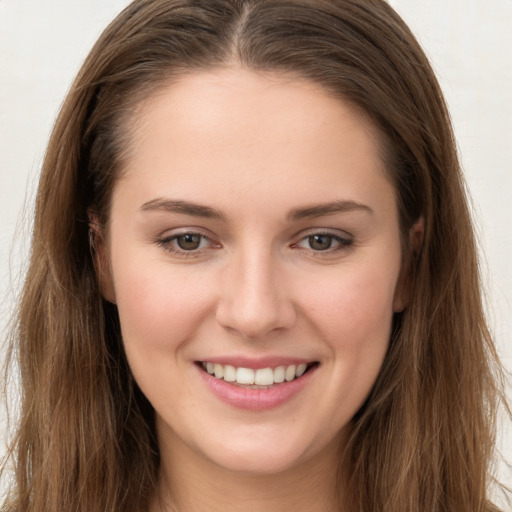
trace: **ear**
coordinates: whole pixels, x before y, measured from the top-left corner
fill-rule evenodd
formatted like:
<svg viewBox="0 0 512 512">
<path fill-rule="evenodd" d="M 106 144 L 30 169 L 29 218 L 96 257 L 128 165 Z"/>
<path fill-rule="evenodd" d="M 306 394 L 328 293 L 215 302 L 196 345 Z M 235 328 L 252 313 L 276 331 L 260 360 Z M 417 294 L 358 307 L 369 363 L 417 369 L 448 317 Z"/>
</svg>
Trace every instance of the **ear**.
<svg viewBox="0 0 512 512">
<path fill-rule="evenodd" d="M 91 254 L 101 294 L 105 300 L 115 304 L 116 300 L 109 257 L 108 256 L 108 248 L 106 242 L 104 229 L 99 221 L 99 217 L 93 213 L 89 213 L 89 241 Z"/>
<path fill-rule="evenodd" d="M 424 220 L 421 216 L 409 230 L 408 239 L 408 246 L 396 287 L 393 305 L 393 309 L 395 313 L 402 312 L 408 305 L 411 299 L 413 280 L 414 280 L 413 269 L 414 263 L 420 254 L 423 243 L 424 235 Z"/>
</svg>

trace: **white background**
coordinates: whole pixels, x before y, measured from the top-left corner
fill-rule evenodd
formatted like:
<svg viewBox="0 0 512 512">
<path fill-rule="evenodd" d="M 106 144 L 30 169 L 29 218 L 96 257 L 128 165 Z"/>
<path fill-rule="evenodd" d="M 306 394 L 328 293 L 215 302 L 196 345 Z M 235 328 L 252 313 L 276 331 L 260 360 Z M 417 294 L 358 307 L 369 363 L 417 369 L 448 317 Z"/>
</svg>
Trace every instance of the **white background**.
<svg viewBox="0 0 512 512">
<path fill-rule="evenodd" d="M 471 194 L 482 256 L 483 276 L 487 291 L 490 320 L 499 351 L 508 370 L 512 370 L 512 44 L 512 0 L 389 0 L 418 37 L 432 61 L 448 101 Z M 0 349 L 15 294 L 18 290 L 29 239 L 30 219 L 35 187 L 48 136 L 60 104 L 82 61 L 108 21 L 127 4 L 127 0 L 0 0 Z M 501 429 L 501 445 L 507 460 L 512 463 L 512 430 L 509 422 Z M 502 463 L 500 470 L 502 477 L 512 484 L 512 471 Z M 0 409 L 0 431 L 3 413 Z"/>
</svg>

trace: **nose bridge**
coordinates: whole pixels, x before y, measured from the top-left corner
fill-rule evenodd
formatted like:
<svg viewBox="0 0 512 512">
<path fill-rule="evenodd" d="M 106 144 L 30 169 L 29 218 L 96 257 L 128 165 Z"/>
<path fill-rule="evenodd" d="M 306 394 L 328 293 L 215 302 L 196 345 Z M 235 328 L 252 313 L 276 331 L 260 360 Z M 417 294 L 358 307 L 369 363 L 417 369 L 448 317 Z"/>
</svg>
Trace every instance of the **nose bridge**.
<svg viewBox="0 0 512 512">
<path fill-rule="evenodd" d="M 220 324 L 237 331 L 246 338 L 256 338 L 261 337 L 274 330 L 290 327 L 294 320 L 294 312 L 292 303 L 286 293 L 286 289 L 283 285 L 283 274 L 279 260 L 273 254 L 271 248 L 260 245 L 256 248 L 252 245 L 237 252 L 230 261 L 222 276 L 221 293 L 217 311 L 217 318 Z"/>
</svg>

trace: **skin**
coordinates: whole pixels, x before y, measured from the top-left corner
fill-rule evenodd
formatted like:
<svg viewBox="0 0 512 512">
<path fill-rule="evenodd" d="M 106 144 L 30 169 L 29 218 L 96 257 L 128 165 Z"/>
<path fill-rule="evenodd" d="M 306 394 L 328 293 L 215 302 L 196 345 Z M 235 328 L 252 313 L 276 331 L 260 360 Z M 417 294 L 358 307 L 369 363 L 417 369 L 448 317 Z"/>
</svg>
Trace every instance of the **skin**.
<svg viewBox="0 0 512 512">
<path fill-rule="evenodd" d="M 373 126 L 350 106 L 311 83 L 296 78 L 232 68 L 186 75 L 141 104 L 131 126 L 130 156 L 114 191 L 101 279 L 104 295 L 118 306 L 126 354 L 135 379 L 155 409 L 162 464 L 159 494 L 152 510 L 212 511 L 327 511 L 339 508 L 336 478 L 339 457 L 350 431 L 350 420 L 366 399 L 377 377 L 388 346 L 393 314 L 404 307 L 401 245 L 395 192 L 380 157 L 378 136 Z M 242 410 L 220 401 L 206 386 L 195 363 L 222 356 L 273 356 L 298 357 L 320 363 L 305 387 L 284 404 L 265 411 Z M 183 251 L 176 236 L 192 232 L 202 235 L 197 249 Z M 215 216 L 206 216 L 204 210 L 178 209 L 172 199 L 212 208 Z M 320 234 L 329 247 L 320 251 L 309 236 Z"/>
</svg>

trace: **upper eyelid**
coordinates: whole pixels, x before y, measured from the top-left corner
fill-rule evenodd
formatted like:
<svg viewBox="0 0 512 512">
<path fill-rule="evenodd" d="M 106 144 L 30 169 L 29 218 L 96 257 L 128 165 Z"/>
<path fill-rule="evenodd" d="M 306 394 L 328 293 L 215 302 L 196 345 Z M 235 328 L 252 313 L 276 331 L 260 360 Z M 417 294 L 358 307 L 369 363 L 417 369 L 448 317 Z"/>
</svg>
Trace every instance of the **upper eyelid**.
<svg viewBox="0 0 512 512">
<path fill-rule="evenodd" d="M 316 257 L 325 258 L 333 257 L 354 246 L 354 236 L 342 230 L 329 228 L 313 228 L 300 232 L 289 247 L 292 249 L 301 251 Z M 333 238 L 336 242 L 336 246 L 323 250 L 316 250 L 312 248 L 301 247 L 301 244 L 309 238 L 316 235 L 325 235 Z"/>
<path fill-rule="evenodd" d="M 166 239 L 176 237 L 181 235 L 190 234 L 196 234 L 202 236 L 211 240 L 211 239 L 215 238 L 215 235 L 205 228 L 193 226 L 185 226 L 187 227 L 169 228 L 164 230 L 159 234 L 154 237 L 157 240 Z"/>
<path fill-rule="evenodd" d="M 166 252 L 180 258 L 191 258 L 198 257 L 205 254 L 205 251 L 212 249 L 216 249 L 220 247 L 220 245 L 215 243 L 211 238 L 199 232 L 188 230 L 170 234 L 167 236 L 156 237 L 155 242 L 159 246 Z M 208 247 L 200 247 L 196 249 L 187 250 L 181 248 L 177 245 L 176 240 L 179 237 L 188 234 L 197 235 L 208 242 Z"/>
<path fill-rule="evenodd" d="M 333 228 L 318 228 L 316 227 L 303 230 L 293 237 L 297 241 L 299 241 L 310 236 L 323 234 L 331 236 L 342 239 L 354 240 L 354 236 L 350 233 L 344 230 Z"/>
<path fill-rule="evenodd" d="M 182 235 L 189 234 L 193 234 L 198 235 L 208 240 L 213 244 L 221 245 L 216 236 L 208 230 L 200 227 L 192 226 L 185 226 L 187 227 L 182 227 L 164 230 L 161 234 L 154 237 L 155 241 L 160 243 L 174 239 Z M 297 243 L 310 236 L 322 234 L 336 238 L 353 242 L 355 237 L 347 231 L 336 228 L 331 228 L 313 227 L 302 230 L 292 237 L 291 245 L 297 244 Z"/>
<path fill-rule="evenodd" d="M 183 231 L 185 232 L 174 233 L 167 235 L 163 235 L 156 238 L 157 242 L 163 243 L 172 241 L 176 239 L 181 236 L 188 235 L 198 235 L 203 239 L 207 240 L 213 244 L 216 244 L 212 239 L 212 237 L 196 231 Z"/>
</svg>

